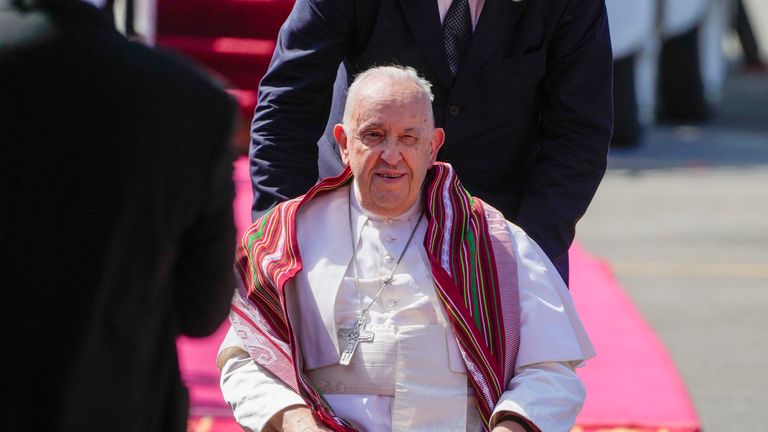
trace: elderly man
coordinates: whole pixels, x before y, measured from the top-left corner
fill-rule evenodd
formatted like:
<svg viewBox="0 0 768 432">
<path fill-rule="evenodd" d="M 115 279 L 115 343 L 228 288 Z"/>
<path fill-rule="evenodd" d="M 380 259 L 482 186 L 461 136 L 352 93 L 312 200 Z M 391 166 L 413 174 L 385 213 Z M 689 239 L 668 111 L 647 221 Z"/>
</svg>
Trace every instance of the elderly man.
<svg viewBox="0 0 768 432">
<path fill-rule="evenodd" d="M 381 67 L 363 72 L 351 85 L 343 123 L 333 129 L 347 167 L 340 176 L 323 180 L 304 196 L 282 203 L 258 220 L 245 234 L 236 267 L 242 283 L 233 301 L 232 326 L 219 354 L 222 390 L 239 423 L 248 430 L 423 431 L 569 431 L 582 404 L 585 391 L 573 368 L 594 353 L 562 280 L 542 250 L 517 227 L 505 221 L 499 212 L 465 192 L 449 165 L 434 162 L 445 132 L 433 126 L 430 85 L 409 68 Z"/>
</svg>

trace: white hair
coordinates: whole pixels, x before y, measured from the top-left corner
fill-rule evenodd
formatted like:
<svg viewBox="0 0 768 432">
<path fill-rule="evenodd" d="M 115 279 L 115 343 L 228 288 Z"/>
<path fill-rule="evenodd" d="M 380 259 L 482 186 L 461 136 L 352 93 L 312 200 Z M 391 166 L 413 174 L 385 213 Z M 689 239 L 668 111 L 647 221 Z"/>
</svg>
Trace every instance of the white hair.
<svg viewBox="0 0 768 432">
<path fill-rule="evenodd" d="M 347 96 L 343 118 L 343 122 L 346 126 L 351 124 L 351 116 L 354 109 L 353 105 L 357 96 L 357 93 L 364 89 L 373 82 L 387 81 L 404 82 L 409 82 L 415 85 L 424 96 L 423 100 L 426 102 L 426 111 L 431 123 L 434 123 L 431 102 L 435 99 L 431 89 L 432 85 L 430 82 L 420 76 L 414 68 L 407 66 L 393 66 L 381 66 L 373 67 L 357 75 L 349 88 Z"/>
</svg>

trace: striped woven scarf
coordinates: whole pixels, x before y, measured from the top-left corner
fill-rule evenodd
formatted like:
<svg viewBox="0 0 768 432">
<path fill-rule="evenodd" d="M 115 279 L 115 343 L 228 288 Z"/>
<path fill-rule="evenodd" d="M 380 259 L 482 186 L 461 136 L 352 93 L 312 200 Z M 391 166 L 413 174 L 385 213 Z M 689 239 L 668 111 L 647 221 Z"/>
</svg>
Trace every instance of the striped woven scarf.
<svg viewBox="0 0 768 432">
<path fill-rule="evenodd" d="M 458 342 L 478 401 L 478 409 L 486 429 L 493 409 L 511 376 L 520 336 L 507 334 L 519 331 L 519 317 L 509 318 L 509 311 L 502 311 L 499 279 L 496 269 L 493 245 L 483 202 L 470 196 L 462 187 L 450 165 L 437 162 L 430 171 L 426 181 L 426 215 L 428 223 L 424 246 L 428 254 L 437 292 Z M 299 345 L 295 340 L 285 304 L 284 286 L 302 267 L 296 236 L 295 217 L 302 204 L 325 192 L 343 186 L 353 177 L 348 167 L 339 176 L 321 181 L 304 196 L 282 203 L 263 216 L 246 231 L 239 249 L 236 268 L 241 283 L 233 303 L 232 323 L 241 333 L 249 331 L 253 333 L 246 344 L 253 358 L 301 395 L 322 420 L 336 431 L 355 431 L 353 427 L 334 414 L 319 392 L 315 390 L 302 371 L 302 358 Z"/>
</svg>

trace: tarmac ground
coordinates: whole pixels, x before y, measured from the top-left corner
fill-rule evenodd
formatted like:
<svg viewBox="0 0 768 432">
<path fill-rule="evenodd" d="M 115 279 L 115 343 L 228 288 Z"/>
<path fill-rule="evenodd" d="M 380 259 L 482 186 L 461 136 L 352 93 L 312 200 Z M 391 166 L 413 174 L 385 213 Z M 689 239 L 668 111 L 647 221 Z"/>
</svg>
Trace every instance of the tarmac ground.
<svg viewBox="0 0 768 432">
<path fill-rule="evenodd" d="M 768 425 L 768 73 L 754 74 L 732 71 L 725 85 L 723 99 L 710 122 L 697 125 L 655 125 L 646 130 L 643 142 L 638 148 L 611 151 L 608 171 L 589 210 L 578 226 L 577 239 L 588 251 L 609 260 L 618 279 L 668 349 L 689 391 L 705 432 L 734 431 L 767 431 Z"/>
</svg>

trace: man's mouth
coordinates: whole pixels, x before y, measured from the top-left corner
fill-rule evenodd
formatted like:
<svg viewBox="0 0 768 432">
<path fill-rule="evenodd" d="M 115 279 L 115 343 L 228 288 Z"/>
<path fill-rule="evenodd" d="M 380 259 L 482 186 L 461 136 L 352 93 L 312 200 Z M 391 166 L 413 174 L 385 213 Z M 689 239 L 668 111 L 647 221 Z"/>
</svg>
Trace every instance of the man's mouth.
<svg viewBox="0 0 768 432">
<path fill-rule="evenodd" d="M 380 173 L 379 173 L 377 173 L 376 176 L 381 177 L 387 179 L 395 179 L 400 178 L 404 176 L 403 174 Z"/>
</svg>

